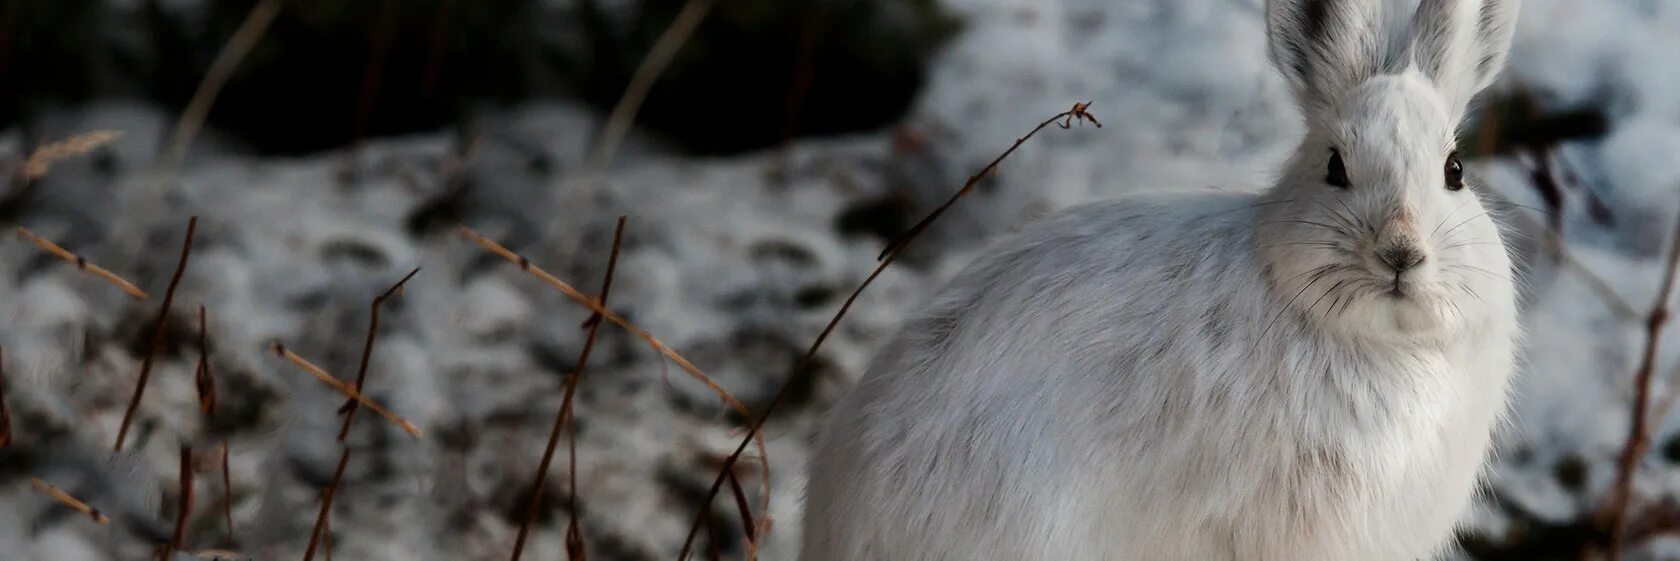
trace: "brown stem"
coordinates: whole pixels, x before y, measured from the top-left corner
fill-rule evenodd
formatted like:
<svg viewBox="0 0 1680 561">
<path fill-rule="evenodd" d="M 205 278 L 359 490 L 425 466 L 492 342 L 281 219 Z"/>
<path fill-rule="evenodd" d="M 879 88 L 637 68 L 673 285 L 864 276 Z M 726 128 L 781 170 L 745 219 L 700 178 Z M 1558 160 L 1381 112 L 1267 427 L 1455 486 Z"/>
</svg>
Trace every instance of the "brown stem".
<svg viewBox="0 0 1680 561">
<path fill-rule="evenodd" d="M 199 330 L 198 345 L 199 357 L 197 366 L 195 370 L 195 383 L 200 403 L 201 412 L 206 418 L 206 422 L 213 411 L 215 399 L 214 381 L 209 360 L 208 344 L 207 313 L 205 306 L 199 305 L 198 310 Z"/>
<path fill-rule="evenodd" d="M 166 333 L 166 325 L 176 290 L 184 274 L 190 255 L 198 218 L 194 216 L 189 219 L 189 223 L 176 268 L 172 276 L 159 311 L 154 321 L 152 337 L 142 363 L 138 381 L 122 420 L 116 440 L 112 452 L 121 452 L 134 415 L 140 403 L 153 366 L 156 354 L 163 344 Z"/>
<path fill-rule="evenodd" d="M 1646 342 L 1635 380 L 1636 394 L 1631 414 L 1629 431 L 1619 459 L 1617 477 L 1606 511 L 1610 530 L 1609 560 L 1620 561 L 1627 530 L 1627 510 L 1631 500 L 1632 484 L 1638 462 L 1649 447 L 1650 437 L 1648 425 L 1651 385 L 1661 332 L 1668 319 L 1668 304 L 1676 279 L 1677 267 L 1680 263 L 1680 220 L 1676 220 L 1674 233 L 1670 240 L 1670 248 L 1664 276 L 1656 299 L 1646 319 Z"/>
<path fill-rule="evenodd" d="M 293 352 L 277 341 L 271 345 L 271 349 L 278 356 L 294 364 L 324 383 L 401 427 L 405 432 L 416 438 L 422 437 L 423 433 L 417 426 L 374 401 L 368 398 L 355 388 L 346 384 L 316 365 Z"/>
<path fill-rule="evenodd" d="M 109 518 L 97 509 L 78 499 L 67 492 L 38 478 L 32 478 L 33 487 L 64 505 L 87 515 L 98 524 L 105 525 L 109 523 Z"/>
<path fill-rule="evenodd" d="M 311 561 L 323 537 L 335 495 L 342 482 L 352 449 L 344 445 L 331 482 L 324 491 L 317 517 L 303 559 L 305 561 Z"/>
<path fill-rule="evenodd" d="M 234 526 L 231 510 L 232 501 L 231 490 L 231 480 L 229 466 L 229 447 L 227 442 L 224 438 L 220 452 L 220 462 L 223 496 L 222 500 L 224 520 L 228 539 L 230 543 L 236 541 Z"/>
<path fill-rule="evenodd" d="M 177 508 L 175 529 L 170 542 L 165 546 L 163 558 L 168 560 L 172 551 L 183 550 L 186 533 L 187 521 L 192 509 L 193 497 L 193 474 L 191 452 L 191 447 L 182 447 L 180 451 L 179 478 L 180 491 Z"/>
<path fill-rule="evenodd" d="M 570 464 L 569 475 L 570 485 L 568 503 L 570 514 L 568 525 L 568 549 L 574 552 L 582 550 L 582 536 L 578 528 L 576 445 L 575 423 L 571 422 L 575 393 L 597 337 L 601 324 L 598 313 L 592 313 L 586 324 L 589 330 L 576 366 L 566 381 L 561 407 L 558 412 L 535 478 L 525 517 L 516 538 L 511 559 L 517 561 L 521 556 L 530 528 L 538 515 L 548 472 L 560 437 L 564 429 L 570 427 L 569 450 Z M 598 301 L 601 306 L 605 306 L 610 290 L 619 255 L 626 218 L 620 215 L 617 223 L 611 251 Z"/>
<path fill-rule="evenodd" d="M 34 233 L 26 228 L 19 226 L 17 230 L 19 236 L 31 242 L 43 250 L 60 258 L 74 265 L 79 269 L 99 277 L 116 286 L 132 296 L 142 299 L 148 298 L 147 294 L 135 285 L 120 276 L 89 261 L 84 257 L 69 251 L 49 240 Z"/>
<path fill-rule="evenodd" d="M 359 392 L 364 386 L 379 325 L 380 311 L 382 304 L 388 299 L 401 292 L 404 285 L 419 272 L 420 268 L 417 267 L 387 290 L 373 299 L 371 306 L 369 327 L 365 339 L 363 352 L 360 359 L 357 378 L 354 386 Z M 340 443 L 345 442 L 352 422 L 356 413 L 358 404 L 355 399 L 348 399 L 341 409 L 345 416 L 337 438 Z"/>
<path fill-rule="evenodd" d="M 5 390 L 5 352 L 4 347 L 0 347 L 0 448 L 4 448 L 10 445 L 13 438 L 9 413 L 6 403 Z"/>
<path fill-rule="evenodd" d="M 686 561 L 696 537 L 703 524 L 704 516 L 717 496 L 734 466 L 749 444 L 761 431 L 765 423 L 794 386 L 795 376 L 805 371 L 814 359 L 818 350 L 861 294 L 895 259 L 903 249 L 959 199 L 971 191 L 980 179 L 994 173 L 998 165 L 1024 143 L 1044 128 L 1054 123 L 1066 130 L 1076 121 L 1089 122 L 1101 128 L 1101 122 L 1087 112 L 1090 102 L 1074 104 L 1072 108 L 1043 121 L 973 176 L 948 200 L 911 228 L 881 254 L 878 266 L 846 299 L 836 314 L 821 332 L 800 361 L 796 364 L 760 416 L 750 422 L 747 435 L 734 451 L 725 459 L 719 473 L 701 504 L 701 513 L 695 517 L 678 557 L 678 561 Z"/>
</svg>

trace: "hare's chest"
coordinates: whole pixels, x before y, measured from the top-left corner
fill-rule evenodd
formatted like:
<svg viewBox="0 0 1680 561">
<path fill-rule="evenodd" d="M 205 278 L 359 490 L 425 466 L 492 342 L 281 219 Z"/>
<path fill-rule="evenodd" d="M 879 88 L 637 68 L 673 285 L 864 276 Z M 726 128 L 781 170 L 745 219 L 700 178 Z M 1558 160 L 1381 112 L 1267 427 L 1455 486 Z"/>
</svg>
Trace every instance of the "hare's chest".
<svg viewBox="0 0 1680 561">
<path fill-rule="evenodd" d="M 1304 515 L 1324 523 L 1296 527 L 1317 527 L 1320 534 L 1303 536 L 1306 541 L 1326 541 L 1355 549 L 1347 553 L 1367 558 L 1388 558 L 1395 554 L 1413 555 L 1449 531 L 1473 494 L 1499 411 L 1504 407 L 1504 372 L 1488 372 L 1485 365 L 1455 359 L 1444 354 L 1417 356 L 1405 363 L 1369 364 L 1345 371 L 1358 377 L 1331 381 L 1319 419 L 1306 419 L 1291 467 L 1299 481 L 1293 496 L 1283 497 L 1282 504 L 1299 506 Z"/>
</svg>

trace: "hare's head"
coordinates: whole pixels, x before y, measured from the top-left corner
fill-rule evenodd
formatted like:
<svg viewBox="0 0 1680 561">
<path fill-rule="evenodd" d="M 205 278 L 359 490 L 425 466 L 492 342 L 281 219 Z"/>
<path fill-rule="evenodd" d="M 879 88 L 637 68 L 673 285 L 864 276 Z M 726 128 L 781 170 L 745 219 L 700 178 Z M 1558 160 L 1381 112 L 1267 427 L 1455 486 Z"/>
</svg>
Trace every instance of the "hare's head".
<svg viewBox="0 0 1680 561">
<path fill-rule="evenodd" d="M 1268 0 L 1269 55 L 1292 89 L 1308 125 L 1303 141 L 1259 213 L 1256 248 L 1273 288 L 1297 310 L 1344 333 L 1385 338 L 1438 337 L 1504 308 L 1487 299 L 1510 298 L 1509 260 L 1494 221 L 1466 179 L 1456 146 L 1457 131 L 1471 98 L 1494 80 L 1503 65 L 1517 11 L 1516 0 L 1422 0 L 1414 11 L 1375 0 Z"/>
</svg>

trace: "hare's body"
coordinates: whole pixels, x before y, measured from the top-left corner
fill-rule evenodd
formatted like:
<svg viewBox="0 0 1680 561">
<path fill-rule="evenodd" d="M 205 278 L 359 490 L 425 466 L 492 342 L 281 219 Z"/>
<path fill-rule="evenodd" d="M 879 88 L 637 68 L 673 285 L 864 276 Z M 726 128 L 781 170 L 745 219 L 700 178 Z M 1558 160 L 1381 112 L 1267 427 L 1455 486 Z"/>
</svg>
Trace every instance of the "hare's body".
<svg viewBox="0 0 1680 561">
<path fill-rule="evenodd" d="M 1472 95 L 1492 81 L 1502 63 L 1516 12 L 1512 0 L 1422 0 L 1406 26 L 1392 21 L 1401 11 L 1374 0 L 1269 0 L 1267 12 L 1271 58 L 1289 83 L 1308 124 L 1299 148 L 1265 194 L 1193 193 L 1138 195 L 1064 214 L 1014 236 L 965 271 L 886 345 L 858 386 L 835 407 L 811 463 L 803 561 L 1418 561 L 1439 552 L 1468 502 L 1505 401 L 1518 331 L 1509 258 L 1489 211 L 1465 181 L 1454 132 Z"/>
<path fill-rule="evenodd" d="M 969 268 L 906 324 L 835 411 L 812 463 L 803 561 L 972 560 L 1098 560 L 1411 561 L 1428 557 L 1441 542 L 1472 492 L 1511 369 L 1514 305 L 1507 297 L 1450 341 L 1374 344 L 1340 338 L 1281 311 L 1292 296 L 1269 289 L 1257 272 L 1253 233 L 1265 203 L 1251 195 L 1187 193 L 1136 196 L 1076 210 L 1020 233 Z"/>
</svg>

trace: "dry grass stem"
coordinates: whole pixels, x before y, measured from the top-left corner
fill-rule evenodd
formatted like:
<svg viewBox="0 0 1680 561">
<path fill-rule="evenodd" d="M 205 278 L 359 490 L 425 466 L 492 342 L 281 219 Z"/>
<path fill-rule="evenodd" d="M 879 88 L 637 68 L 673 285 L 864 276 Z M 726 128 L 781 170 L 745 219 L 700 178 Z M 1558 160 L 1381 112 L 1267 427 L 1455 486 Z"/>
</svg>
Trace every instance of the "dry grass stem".
<svg viewBox="0 0 1680 561">
<path fill-rule="evenodd" d="M 1635 397 L 1630 417 L 1629 431 L 1620 456 L 1615 484 L 1602 516 L 1609 531 L 1608 558 L 1612 561 L 1620 561 L 1627 530 L 1627 511 L 1631 498 L 1633 480 L 1639 460 L 1649 448 L 1651 437 L 1649 433 L 1651 386 L 1662 328 L 1668 320 L 1670 300 L 1680 265 L 1680 221 L 1676 221 L 1675 230 L 1669 241 L 1669 251 L 1663 279 L 1646 321 L 1646 340 L 1639 367 L 1635 377 Z"/>
<path fill-rule="evenodd" d="M 6 399 L 5 352 L 4 347 L 0 347 L 0 448 L 8 447 L 13 439 L 10 417 Z"/>
<path fill-rule="evenodd" d="M 372 300 L 369 327 L 365 338 L 363 352 L 360 359 L 357 377 L 354 387 L 358 392 L 365 387 L 365 382 L 376 340 L 382 304 L 388 299 L 401 293 L 405 284 L 419 272 L 420 268 L 416 267 L 392 286 Z M 345 442 L 353 420 L 357 411 L 357 400 L 350 399 L 341 407 L 344 417 L 338 437 L 339 442 Z"/>
<path fill-rule="evenodd" d="M 648 343 L 654 350 L 676 364 L 685 372 L 703 384 L 722 399 L 744 419 L 751 419 L 752 415 L 746 406 L 692 363 L 645 330 L 606 308 L 598 302 L 534 264 L 527 259 L 472 229 L 461 226 L 460 232 L 466 237 L 521 268 L 568 297 Z M 769 501 L 769 480 L 770 468 L 765 444 L 761 436 L 753 438 L 761 457 L 760 465 L 763 471 L 762 483 L 766 505 Z"/>
<path fill-rule="evenodd" d="M 511 556 L 512 561 L 520 559 L 530 529 L 538 515 L 549 469 L 560 438 L 566 428 L 570 427 L 568 476 L 570 481 L 568 499 L 570 513 L 567 528 L 567 549 L 575 553 L 582 550 L 582 536 L 578 520 L 576 471 L 576 444 L 575 423 L 571 422 L 575 393 L 592 351 L 601 325 L 599 313 L 593 313 L 585 323 L 589 330 L 573 372 L 566 379 L 561 407 L 557 413 L 533 483 L 525 515 L 518 532 Z M 616 224 L 612 247 L 597 304 L 605 307 L 619 256 L 626 217 L 620 216 Z"/>
<path fill-rule="evenodd" d="M 233 518 L 231 512 L 232 501 L 231 488 L 231 481 L 229 465 L 229 447 L 225 438 L 220 448 L 220 465 L 222 489 L 223 493 L 222 502 L 224 520 L 228 542 L 236 542 Z"/>
<path fill-rule="evenodd" d="M 105 525 L 109 523 L 109 518 L 99 511 L 61 489 L 38 478 L 32 478 L 33 485 L 36 489 L 68 507 L 87 515 L 98 524 Z"/>
<path fill-rule="evenodd" d="M 185 539 L 188 519 L 193 507 L 193 487 L 192 452 L 190 447 L 183 447 L 180 451 L 179 478 L 180 491 L 178 497 L 176 523 L 171 541 L 165 546 L 163 559 L 168 560 L 172 551 L 182 550 Z"/>
<path fill-rule="evenodd" d="M 584 168 L 584 179 L 591 184 L 610 163 L 619 145 L 629 130 L 649 92 L 703 20 L 714 4 L 714 0 L 688 0 L 640 63 L 621 97 L 614 106 Z"/>
<path fill-rule="evenodd" d="M 364 395 L 353 387 L 346 384 L 319 367 L 288 349 L 277 341 L 270 346 L 270 350 L 280 357 L 292 363 L 334 389 L 394 423 L 412 436 L 418 438 L 424 435 L 417 426 Z"/>
<path fill-rule="evenodd" d="M 198 308 L 198 315 L 199 331 L 197 344 L 199 353 L 198 362 L 195 368 L 195 387 L 199 399 L 201 414 L 207 417 L 213 412 L 215 399 L 214 379 L 211 370 L 208 347 L 207 309 L 201 304 Z"/>
<path fill-rule="evenodd" d="M 332 480 L 328 487 L 323 492 L 320 508 L 302 561 L 312 561 L 313 557 L 326 533 L 326 527 L 337 490 L 341 486 L 351 452 L 349 446 L 344 446 Z"/>
<path fill-rule="evenodd" d="M 159 178 L 169 178 L 182 161 L 188 148 L 207 118 L 216 97 L 277 16 L 283 4 L 282 0 L 262 0 L 253 6 L 247 17 L 218 53 L 181 115 L 168 140 L 159 165 Z"/>
<path fill-rule="evenodd" d="M 68 262 L 80 269 L 86 271 L 111 283 L 134 297 L 143 299 L 148 298 L 147 294 L 132 283 L 112 272 L 92 263 L 83 257 L 67 250 L 51 241 L 34 233 L 26 228 L 19 226 L 17 230 L 19 236 L 31 242 L 43 250 Z"/>
<path fill-rule="evenodd" d="M 162 346 L 166 333 L 166 326 L 176 290 L 183 276 L 189 260 L 198 218 L 194 216 L 189 219 L 187 230 L 176 268 L 173 273 L 158 313 L 153 323 L 153 330 L 149 345 L 142 361 L 140 373 L 133 394 L 122 419 L 117 438 L 113 447 L 113 452 L 121 452 L 134 416 L 140 404 L 152 370 L 157 352 Z"/>
<path fill-rule="evenodd" d="M 802 358 L 790 371 L 787 377 L 761 415 L 749 423 L 747 436 L 724 461 L 705 498 L 701 503 L 701 512 L 696 515 L 679 553 L 678 561 L 686 561 L 704 521 L 705 515 L 750 442 L 759 437 L 765 423 L 794 386 L 794 377 L 807 369 L 814 359 L 817 352 L 864 290 L 892 263 L 902 250 L 958 200 L 971 191 L 981 178 L 995 173 L 1000 163 L 1029 139 L 1046 127 L 1054 124 L 1064 129 L 1070 128 L 1077 122 L 1089 122 L 1101 128 L 1100 121 L 1088 112 L 1089 102 L 1074 103 L 1071 108 L 1040 123 L 970 178 L 952 197 L 911 228 L 880 255 L 879 264 L 848 297 Z"/>
<path fill-rule="evenodd" d="M 32 181 L 44 176 L 55 163 L 67 158 L 88 153 L 95 149 L 121 137 L 122 132 L 111 130 L 97 130 L 73 136 L 62 141 L 42 146 L 36 149 L 25 161 L 22 170 L 25 179 Z"/>
</svg>

